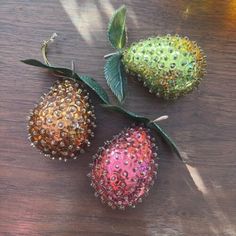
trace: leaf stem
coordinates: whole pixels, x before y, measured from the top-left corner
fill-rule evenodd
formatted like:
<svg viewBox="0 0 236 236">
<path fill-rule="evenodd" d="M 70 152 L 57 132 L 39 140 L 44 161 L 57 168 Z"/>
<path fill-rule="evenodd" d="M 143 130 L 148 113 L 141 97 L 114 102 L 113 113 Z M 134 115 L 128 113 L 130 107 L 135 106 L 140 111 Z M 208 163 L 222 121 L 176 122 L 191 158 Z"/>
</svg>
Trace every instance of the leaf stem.
<svg viewBox="0 0 236 236">
<path fill-rule="evenodd" d="M 168 119 L 168 115 L 165 115 L 161 116 L 150 122 L 157 123 L 160 121 Z"/>
<path fill-rule="evenodd" d="M 120 51 L 115 51 L 117 52 L 110 53 L 104 56 L 104 59 L 107 59 L 114 55 L 116 55 L 120 54 Z"/>
<path fill-rule="evenodd" d="M 75 75 L 75 64 L 73 60 L 71 61 L 71 65 L 72 77 L 76 76 Z"/>
<path fill-rule="evenodd" d="M 49 44 L 52 43 L 57 36 L 56 32 L 55 34 L 54 32 L 51 37 L 47 40 L 44 40 L 42 44 L 41 49 L 42 54 L 45 64 L 47 64 L 48 66 L 52 66 L 51 65 L 48 60 L 47 55 L 47 49 Z"/>
</svg>

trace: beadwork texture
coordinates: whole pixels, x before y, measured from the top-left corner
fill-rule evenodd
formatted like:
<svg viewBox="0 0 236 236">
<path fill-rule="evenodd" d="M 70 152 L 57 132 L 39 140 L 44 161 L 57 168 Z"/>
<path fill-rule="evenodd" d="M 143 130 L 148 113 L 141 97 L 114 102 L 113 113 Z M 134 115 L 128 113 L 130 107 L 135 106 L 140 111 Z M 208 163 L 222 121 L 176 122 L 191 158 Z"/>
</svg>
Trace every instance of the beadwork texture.
<svg viewBox="0 0 236 236">
<path fill-rule="evenodd" d="M 95 196 L 100 196 L 102 202 L 107 204 L 114 209 L 116 208 L 123 209 L 129 206 L 133 207 L 139 202 L 141 202 L 143 197 L 148 194 L 149 189 L 154 182 L 154 177 L 157 173 L 157 164 L 155 161 L 157 156 L 155 144 L 155 140 L 151 138 L 146 128 L 138 126 L 131 128 L 129 128 L 122 132 L 111 141 L 106 143 L 104 147 L 100 148 L 99 152 L 95 155 L 91 173 L 89 175 L 91 178 L 92 183 L 91 184 L 95 190 Z"/>
<path fill-rule="evenodd" d="M 205 57 L 202 51 L 195 42 L 191 41 L 186 37 L 182 38 L 177 35 L 173 36 L 168 35 L 164 36 L 158 37 L 153 37 L 133 44 L 128 48 L 124 50 L 122 60 L 126 70 L 126 72 L 134 76 L 143 81 L 144 86 L 148 87 L 150 92 L 166 99 L 174 99 L 191 91 L 197 86 L 203 77 L 206 65 Z"/>
<path fill-rule="evenodd" d="M 29 125 L 28 129 L 29 133 L 29 138 L 31 141 L 33 146 L 35 146 L 45 154 L 53 159 L 66 160 L 71 158 L 76 159 L 78 154 L 82 151 L 83 153 L 83 148 L 90 145 L 89 137 L 93 136 L 92 130 L 95 125 L 94 121 L 95 117 L 93 109 L 89 102 L 89 95 L 85 89 L 79 84 L 71 80 L 64 80 L 64 81 L 56 83 L 46 95 L 42 97 L 42 99 L 32 112 L 29 118 Z"/>
</svg>

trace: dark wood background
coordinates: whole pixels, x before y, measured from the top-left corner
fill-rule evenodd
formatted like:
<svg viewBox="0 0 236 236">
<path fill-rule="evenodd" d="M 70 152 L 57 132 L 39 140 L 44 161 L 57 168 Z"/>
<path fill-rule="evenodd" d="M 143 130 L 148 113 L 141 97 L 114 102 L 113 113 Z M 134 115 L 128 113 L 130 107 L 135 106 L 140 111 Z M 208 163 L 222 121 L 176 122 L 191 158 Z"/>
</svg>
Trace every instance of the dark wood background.
<svg viewBox="0 0 236 236">
<path fill-rule="evenodd" d="M 12 236 L 19 235 L 55 235 L 59 236 L 82 235 L 123 235 L 174 236 L 187 235 L 202 236 L 209 235 L 236 236 L 236 144 L 235 137 L 236 103 L 236 0 L 151 0 L 147 1 L 139 0 L 116 1 L 106 0 L 51 0 L 0 0 L 0 178 L 0 235 Z M 52 63 L 63 66 L 69 66 L 72 59 L 76 62 L 77 71 L 94 77 L 111 95 L 103 77 L 103 55 L 113 51 L 106 39 L 106 27 L 113 10 L 123 3 L 128 5 L 128 29 L 130 42 L 152 35 L 171 33 L 178 33 L 198 42 L 208 56 L 208 72 L 198 89 L 175 102 L 165 102 L 151 95 L 137 82 L 129 80 L 129 92 L 125 106 L 131 110 L 152 118 L 165 114 L 169 114 L 169 119 L 161 123 L 162 127 L 171 135 L 179 146 L 189 165 L 181 164 L 176 157 L 163 142 L 159 141 L 161 161 L 157 182 L 154 186 L 149 197 L 135 209 L 124 211 L 114 211 L 104 206 L 94 197 L 92 188 L 86 175 L 89 170 L 88 165 L 92 156 L 103 142 L 132 122 L 118 114 L 108 113 L 99 107 L 95 97 L 98 128 L 91 147 L 79 160 L 67 163 L 47 160 L 41 156 L 37 150 L 31 148 L 27 139 L 26 118 L 30 110 L 38 100 L 42 93 L 46 92 L 56 79 L 43 70 L 24 65 L 19 60 L 30 58 L 41 59 L 40 50 L 40 43 L 55 31 L 59 35 L 55 43 L 50 47 L 49 56 Z"/>
</svg>

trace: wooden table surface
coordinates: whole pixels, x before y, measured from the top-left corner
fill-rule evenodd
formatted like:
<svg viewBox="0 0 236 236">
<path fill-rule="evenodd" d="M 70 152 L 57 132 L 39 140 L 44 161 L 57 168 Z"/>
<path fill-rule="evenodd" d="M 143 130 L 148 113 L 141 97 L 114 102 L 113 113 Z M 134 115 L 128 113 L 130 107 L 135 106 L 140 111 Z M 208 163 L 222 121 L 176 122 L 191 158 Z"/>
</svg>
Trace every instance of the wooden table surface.
<svg viewBox="0 0 236 236">
<path fill-rule="evenodd" d="M 29 236 L 44 235 L 70 236 L 75 235 L 123 235 L 174 236 L 187 235 L 202 236 L 209 235 L 236 236 L 236 130 L 235 126 L 236 114 L 236 0 L 175 0 L 170 1 L 160 0 L 130 0 L 124 1 L 98 0 L 51 0 L 0 0 L 0 7 L 0 148 L 0 235 L 6 236 L 25 235 Z M 159 140 L 161 162 L 157 181 L 148 198 L 134 209 L 123 211 L 113 210 L 104 206 L 94 197 L 93 190 L 86 175 L 89 170 L 88 164 L 99 146 L 113 135 L 132 122 L 118 114 L 106 112 L 99 106 L 96 97 L 92 98 L 96 104 L 97 124 L 96 135 L 91 147 L 79 160 L 66 163 L 44 159 L 36 149 L 31 148 L 27 139 L 26 116 L 42 94 L 57 80 L 44 70 L 24 65 L 20 60 L 30 58 L 41 59 L 40 50 L 40 43 L 55 31 L 59 35 L 55 43 L 49 48 L 50 60 L 55 64 L 69 67 L 72 59 L 76 62 L 77 71 L 94 77 L 112 97 L 103 77 L 104 54 L 113 52 L 106 38 L 106 27 L 112 12 L 124 2 L 128 7 L 128 17 L 127 22 L 130 42 L 152 35 L 174 33 L 186 35 L 199 43 L 207 55 L 208 65 L 208 72 L 198 89 L 175 102 L 165 102 L 151 95 L 137 82 L 129 80 L 129 91 L 125 107 L 140 114 L 153 118 L 165 114 L 169 114 L 169 119 L 160 124 L 170 134 L 179 146 L 183 155 L 188 161 L 188 165 L 182 164 L 163 142 Z"/>
</svg>

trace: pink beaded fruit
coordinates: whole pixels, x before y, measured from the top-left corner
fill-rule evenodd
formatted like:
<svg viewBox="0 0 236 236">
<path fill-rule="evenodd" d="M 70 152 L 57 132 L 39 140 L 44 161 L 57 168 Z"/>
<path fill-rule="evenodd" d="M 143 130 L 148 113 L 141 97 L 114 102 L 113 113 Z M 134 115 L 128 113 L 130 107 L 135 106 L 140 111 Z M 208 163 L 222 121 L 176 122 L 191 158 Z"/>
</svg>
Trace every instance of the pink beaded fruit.
<svg viewBox="0 0 236 236">
<path fill-rule="evenodd" d="M 151 120 L 147 118 L 126 110 L 122 107 L 106 104 L 104 107 L 123 114 L 135 122 L 133 126 L 124 130 L 117 135 L 110 141 L 105 142 L 104 146 L 100 148 L 93 158 L 93 162 L 90 164 L 91 170 L 88 176 L 91 180 L 91 186 L 94 188 L 96 197 L 100 197 L 101 201 L 114 209 L 125 209 L 128 207 L 135 207 L 137 203 L 142 202 L 143 198 L 147 196 L 157 174 L 158 165 L 157 150 L 155 139 L 151 131 L 155 131 L 161 139 L 170 146 L 177 155 L 181 161 L 183 161 L 180 153 L 176 145 L 173 141 L 157 123 L 158 122 L 168 118 L 168 116 L 162 116 L 154 120 Z"/>
<path fill-rule="evenodd" d="M 129 206 L 134 207 L 138 202 L 142 202 L 142 198 L 148 193 L 150 188 L 154 182 L 154 178 L 157 173 L 157 168 L 158 164 L 154 162 L 157 160 L 156 146 L 152 137 L 151 137 L 147 128 L 140 126 L 134 126 L 136 127 L 126 129 L 115 137 L 112 141 L 106 143 L 104 147 L 99 150 L 95 157 L 91 174 L 92 185 L 96 191 L 95 196 L 100 196 L 102 202 L 107 204 L 111 207 L 114 208 L 124 209 Z"/>
</svg>

